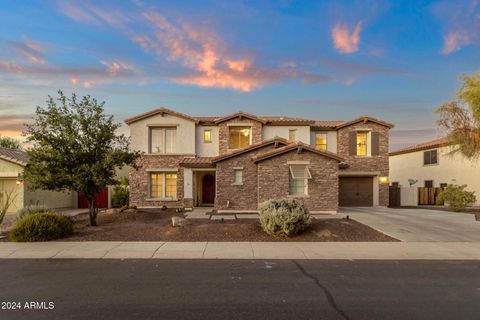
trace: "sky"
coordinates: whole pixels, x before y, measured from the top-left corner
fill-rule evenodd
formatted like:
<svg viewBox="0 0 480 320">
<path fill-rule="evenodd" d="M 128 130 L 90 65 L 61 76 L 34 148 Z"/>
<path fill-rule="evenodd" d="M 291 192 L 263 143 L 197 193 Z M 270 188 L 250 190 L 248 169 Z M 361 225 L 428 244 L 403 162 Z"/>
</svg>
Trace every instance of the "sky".
<svg viewBox="0 0 480 320">
<path fill-rule="evenodd" d="M 284 115 L 323 120 L 347 120 L 363 115 L 369 115 L 395 124 L 390 141 L 391 150 L 435 138 L 443 134 L 436 125 L 435 109 L 443 103 L 454 98 L 460 83 L 459 75 L 475 73 L 480 67 L 480 1 L 235 1 L 208 0 L 200 1 L 152 1 L 142 0 L 120 1 L 27 1 L 1 0 L 0 8 L 0 134 L 19 138 L 24 124 L 32 121 L 36 106 L 44 106 L 48 95 L 55 96 L 58 89 L 67 94 L 90 95 L 105 103 L 105 110 L 119 122 L 134 115 L 164 106 L 190 115 L 207 116 L 224 115 L 240 110 L 260 115 Z"/>
</svg>

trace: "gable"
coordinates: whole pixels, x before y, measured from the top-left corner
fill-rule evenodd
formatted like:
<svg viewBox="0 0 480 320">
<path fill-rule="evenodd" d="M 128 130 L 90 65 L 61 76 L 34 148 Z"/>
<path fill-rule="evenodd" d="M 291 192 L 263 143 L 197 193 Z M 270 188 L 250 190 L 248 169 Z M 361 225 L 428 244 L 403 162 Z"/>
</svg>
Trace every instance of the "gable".
<svg viewBox="0 0 480 320">
<path fill-rule="evenodd" d="M 293 143 L 284 147 L 261 154 L 253 158 L 253 160 L 255 163 L 275 157 L 291 152 L 295 152 L 299 154 L 305 152 L 311 153 L 318 156 L 329 158 L 338 162 L 342 162 L 345 160 L 335 154 L 328 152 L 321 151 L 314 149 L 307 145 L 300 143 Z"/>
</svg>

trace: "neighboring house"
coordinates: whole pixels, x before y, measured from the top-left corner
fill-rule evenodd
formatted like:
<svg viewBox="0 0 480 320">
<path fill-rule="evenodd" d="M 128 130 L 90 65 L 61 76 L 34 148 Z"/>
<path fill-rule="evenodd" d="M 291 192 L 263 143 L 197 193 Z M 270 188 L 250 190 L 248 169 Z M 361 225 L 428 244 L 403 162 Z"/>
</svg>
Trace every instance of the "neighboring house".
<svg viewBox="0 0 480 320">
<path fill-rule="evenodd" d="M 477 198 L 477 204 L 480 204 L 480 162 L 477 160 L 470 160 L 464 157 L 459 153 L 451 153 L 456 148 L 444 138 L 440 138 L 398 150 L 389 153 L 390 179 L 391 184 L 403 187 L 409 187 L 412 182 L 412 187 L 427 187 L 432 188 L 439 187 L 443 187 L 449 184 L 461 185 L 466 184 L 469 191 L 475 191 Z"/>
<path fill-rule="evenodd" d="M 31 204 L 38 205 L 45 205 L 51 208 L 60 208 L 71 207 L 75 196 L 70 192 L 55 192 L 39 190 L 33 191 L 29 190 L 28 185 L 22 178 L 24 168 L 27 163 L 27 156 L 26 152 L 22 151 L 4 148 L 0 148 L 0 192 L 12 192 L 15 196 L 15 200 L 9 208 L 8 207 L 7 213 L 14 213 L 26 206 Z"/>
<path fill-rule="evenodd" d="M 23 172 L 28 160 L 27 153 L 22 151 L 4 148 L 0 148 L 0 192 L 8 192 L 12 191 L 15 195 L 15 201 L 8 209 L 8 213 L 15 213 L 19 210 L 28 205 L 44 205 L 50 208 L 88 208 L 86 199 L 75 192 L 56 192 L 41 190 L 37 190 L 33 191 L 28 188 L 28 181 L 23 181 Z M 108 187 L 101 193 L 97 197 L 97 204 L 102 208 L 110 207 L 111 199 L 113 194 L 112 187 Z M 127 167 L 117 170 L 117 178 L 127 177 L 128 173 L 128 168 Z"/>
<path fill-rule="evenodd" d="M 124 121 L 130 126 L 131 148 L 145 152 L 138 162 L 140 170 L 130 169 L 130 204 L 140 207 L 181 207 L 190 208 L 203 205 L 212 206 L 219 211 L 256 211 L 260 202 L 276 198 L 294 198 L 302 200 L 311 211 L 336 211 L 339 206 L 388 206 L 388 158 L 389 130 L 394 125 L 366 116 L 349 121 L 320 121 L 282 116 L 258 116 L 242 112 L 216 117 L 195 117 L 164 108 L 160 108 L 131 118 Z"/>
</svg>

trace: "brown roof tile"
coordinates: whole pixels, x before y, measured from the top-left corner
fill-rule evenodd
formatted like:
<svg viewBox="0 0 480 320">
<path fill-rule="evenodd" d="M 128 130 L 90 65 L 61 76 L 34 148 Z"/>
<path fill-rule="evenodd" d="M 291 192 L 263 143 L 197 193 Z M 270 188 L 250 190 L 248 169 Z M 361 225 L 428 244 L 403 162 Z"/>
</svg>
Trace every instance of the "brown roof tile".
<svg viewBox="0 0 480 320">
<path fill-rule="evenodd" d="M 444 146 L 452 145 L 452 144 L 447 138 L 443 137 L 444 138 L 439 138 L 429 141 L 418 144 L 397 150 L 393 151 L 389 153 L 390 156 L 408 153 L 425 150 L 436 148 Z"/>
<path fill-rule="evenodd" d="M 289 141 L 285 139 L 280 137 L 274 137 L 274 138 L 260 142 L 232 152 L 227 154 L 220 155 L 216 157 L 212 160 L 213 163 L 217 162 L 246 153 L 257 149 L 268 145 L 278 143 L 283 145 L 287 145 Z"/>
<path fill-rule="evenodd" d="M 25 166 L 26 165 L 28 160 L 28 156 L 26 152 L 18 150 L 5 148 L 0 148 L 0 159 L 2 159 Z"/>
<path fill-rule="evenodd" d="M 213 157 L 188 157 L 183 159 L 180 163 L 181 166 L 192 168 L 207 168 L 214 167 L 213 163 L 212 162 Z"/>
<path fill-rule="evenodd" d="M 275 149 L 253 157 L 253 162 L 258 162 L 284 153 L 289 152 L 296 149 L 300 150 L 305 150 L 324 156 L 334 159 L 340 162 L 344 162 L 344 159 L 331 152 L 320 151 L 315 149 L 308 145 L 301 142 L 295 142 L 287 145 L 283 147 Z"/>
</svg>

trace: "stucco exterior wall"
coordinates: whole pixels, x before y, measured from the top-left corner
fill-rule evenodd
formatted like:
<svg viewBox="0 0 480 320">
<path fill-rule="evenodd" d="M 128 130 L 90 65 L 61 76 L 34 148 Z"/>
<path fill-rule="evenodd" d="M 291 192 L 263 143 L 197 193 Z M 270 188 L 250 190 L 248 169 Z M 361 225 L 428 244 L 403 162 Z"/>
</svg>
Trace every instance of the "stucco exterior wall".
<svg viewBox="0 0 480 320">
<path fill-rule="evenodd" d="M 24 193 L 23 206 L 34 205 L 44 205 L 48 207 L 53 209 L 58 208 L 69 208 L 73 207 L 73 196 L 72 192 L 64 191 L 66 192 L 58 192 L 43 190 L 30 190 L 28 186 L 28 182 L 26 182 L 24 188 Z"/>
<path fill-rule="evenodd" d="M 211 157 L 219 155 L 219 128 L 216 126 L 196 126 L 196 135 L 195 139 L 197 156 L 202 157 Z M 204 130 L 211 130 L 211 143 L 205 143 L 204 141 Z"/>
<path fill-rule="evenodd" d="M 295 130 L 295 140 L 308 144 L 310 143 L 310 126 L 276 126 L 264 125 L 263 128 L 263 139 L 266 140 L 271 139 L 277 136 L 289 140 L 289 130 Z"/>
<path fill-rule="evenodd" d="M 310 134 L 310 141 L 306 143 L 309 143 L 314 149 L 316 145 L 316 134 L 319 133 L 326 133 L 327 135 L 327 151 L 334 153 L 337 153 L 337 131 L 311 131 Z"/>
<path fill-rule="evenodd" d="M 176 126 L 177 130 L 176 143 L 176 150 L 175 154 L 188 154 L 192 155 L 195 154 L 195 139 L 193 138 L 195 135 L 195 122 L 183 118 L 165 114 L 163 116 L 159 114 L 130 124 L 131 146 L 132 150 L 138 150 L 147 153 L 149 152 L 149 126 Z"/>
<path fill-rule="evenodd" d="M 438 149 L 438 164 L 434 165 L 423 165 L 423 154 L 425 150 L 409 153 L 391 156 L 389 157 L 390 173 L 389 178 L 390 182 L 397 182 L 404 187 L 409 187 L 408 179 L 414 179 L 419 181 L 413 187 L 424 187 L 424 180 L 433 180 L 433 187 L 440 187 L 440 183 L 454 184 L 461 185 L 466 184 L 469 191 L 475 191 L 477 198 L 477 205 L 480 205 L 480 160 L 468 160 L 460 154 L 450 155 L 449 154 L 453 147 L 442 147 Z"/>
</svg>

